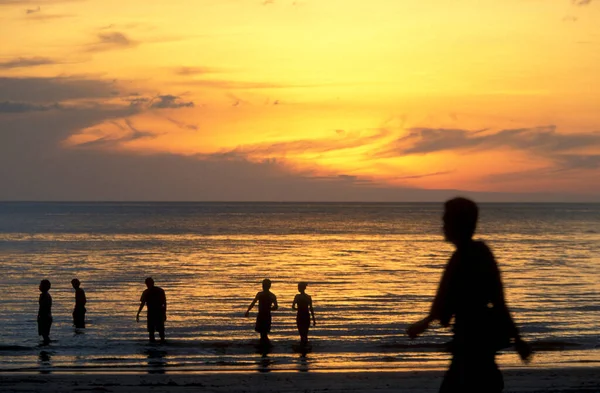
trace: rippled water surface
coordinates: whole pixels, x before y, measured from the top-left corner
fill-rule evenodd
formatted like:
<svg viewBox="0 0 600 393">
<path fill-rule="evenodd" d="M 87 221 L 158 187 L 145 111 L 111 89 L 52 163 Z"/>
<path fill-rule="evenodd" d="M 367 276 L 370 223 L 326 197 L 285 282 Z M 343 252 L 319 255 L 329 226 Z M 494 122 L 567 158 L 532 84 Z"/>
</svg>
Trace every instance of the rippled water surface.
<svg viewBox="0 0 600 393">
<path fill-rule="evenodd" d="M 272 369 L 323 370 L 345 368 L 443 368 L 450 356 L 442 350 L 450 335 L 444 328 L 435 328 L 413 342 L 402 333 L 409 323 L 425 316 L 452 246 L 443 242 L 440 228 L 441 204 L 105 203 L 0 203 L 0 370 L 123 369 L 156 372 L 180 370 L 267 370 Z M 599 365 L 600 356 L 600 204 L 482 204 L 478 236 L 491 246 L 502 269 L 508 301 L 525 337 L 534 342 L 538 350 L 533 367 Z M 168 296 L 167 345 L 148 345 L 145 323 L 136 324 L 135 317 L 146 276 L 152 276 Z M 264 277 L 270 277 L 281 308 L 273 314 L 272 348 L 266 356 L 260 353 L 253 330 L 255 311 L 249 319 L 242 316 Z M 311 329 L 312 351 L 304 356 L 298 352 L 295 318 L 291 305 L 298 280 L 309 282 L 307 292 L 313 296 L 318 327 Z M 38 285 L 41 278 L 51 279 L 54 322 L 49 347 L 40 346 L 36 323 Z M 74 295 L 69 280 L 78 276 L 88 296 L 88 329 L 77 333 L 70 324 Z M 517 356 L 511 350 L 499 356 L 503 365 L 518 365 Z"/>
</svg>

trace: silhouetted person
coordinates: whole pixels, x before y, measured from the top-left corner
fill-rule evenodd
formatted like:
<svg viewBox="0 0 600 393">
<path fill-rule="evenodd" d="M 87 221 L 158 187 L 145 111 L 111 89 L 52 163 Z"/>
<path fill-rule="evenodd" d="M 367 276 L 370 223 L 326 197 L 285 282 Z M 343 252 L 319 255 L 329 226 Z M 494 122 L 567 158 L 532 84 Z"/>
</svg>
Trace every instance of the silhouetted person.
<svg viewBox="0 0 600 393">
<path fill-rule="evenodd" d="M 259 305 L 258 308 L 259 309 L 254 330 L 260 334 L 261 343 L 268 343 L 269 341 L 268 335 L 270 332 L 272 320 L 271 315 L 271 311 L 274 311 L 278 309 L 277 297 L 269 290 L 271 286 L 271 281 L 268 279 L 264 279 L 262 283 L 263 291 L 257 293 L 245 314 L 246 318 L 258 300 Z"/>
<path fill-rule="evenodd" d="M 475 231 L 478 217 L 478 206 L 472 201 L 461 197 L 446 201 L 443 219 L 443 229 L 446 240 L 454 244 L 456 249 L 446 266 L 429 314 L 426 318 L 410 326 L 406 331 L 412 339 L 424 332 L 432 321 L 437 320 L 445 327 L 449 326 L 451 319 L 454 318 L 454 338 L 451 344 L 452 361 L 441 385 L 440 392 L 472 392 L 502 392 L 504 385 L 502 376 L 495 362 L 495 355 L 498 350 L 508 346 L 513 338 L 522 361 L 528 361 L 532 353 L 530 347 L 521 339 L 505 302 L 503 287 L 499 270 L 492 252 L 483 242 L 472 240 Z"/>
<path fill-rule="evenodd" d="M 147 327 L 149 334 L 149 339 L 151 342 L 155 342 L 155 331 L 158 331 L 161 342 L 164 342 L 165 338 L 165 332 L 166 310 L 167 306 L 165 293 L 163 289 L 155 286 L 154 281 L 150 276 L 145 281 L 147 288 L 142 294 L 140 301 L 141 303 L 137 313 L 136 320 L 138 323 L 140 314 L 145 304 L 147 307 Z"/>
<path fill-rule="evenodd" d="M 297 310 L 296 324 L 299 332 L 302 344 L 305 345 L 308 343 L 308 334 L 310 326 L 311 315 L 312 317 L 313 325 L 316 326 L 316 322 L 313 309 L 311 296 L 305 293 L 307 283 L 301 281 L 298 285 L 298 290 L 300 293 L 296 295 L 293 301 L 292 308 L 293 310 Z"/>
<path fill-rule="evenodd" d="M 45 279 L 40 282 L 39 289 L 41 293 L 39 299 L 39 309 L 37 317 L 38 331 L 38 335 L 42 336 L 44 344 L 49 344 L 50 340 L 49 336 L 52 323 L 53 322 L 51 309 L 52 307 L 52 298 L 49 292 L 51 285 L 50 280 Z"/>
<path fill-rule="evenodd" d="M 80 281 L 76 278 L 71 281 L 72 286 L 75 290 L 75 306 L 73 312 L 73 323 L 76 328 L 85 328 L 85 316 L 86 310 L 85 306 L 87 302 L 85 292 L 80 286 Z"/>
</svg>

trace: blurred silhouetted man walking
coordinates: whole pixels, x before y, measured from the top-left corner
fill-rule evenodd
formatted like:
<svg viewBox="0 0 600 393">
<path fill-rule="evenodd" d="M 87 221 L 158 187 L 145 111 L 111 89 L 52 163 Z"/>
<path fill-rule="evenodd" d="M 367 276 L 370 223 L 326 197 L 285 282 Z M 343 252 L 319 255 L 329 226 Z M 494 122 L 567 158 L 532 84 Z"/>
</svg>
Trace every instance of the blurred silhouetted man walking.
<svg viewBox="0 0 600 393">
<path fill-rule="evenodd" d="M 446 266 L 429 314 L 426 318 L 410 326 L 406 332 L 412 339 L 424 332 L 432 321 L 437 320 L 446 328 L 454 317 L 453 333 L 454 337 L 451 345 L 452 361 L 440 388 L 440 393 L 493 393 L 502 392 L 504 385 L 502 375 L 495 362 L 495 356 L 497 351 L 510 345 L 512 338 L 522 361 L 528 361 L 532 353 L 530 347 L 522 340 L 506 305 L 501 277 L 493 254 L 484 242 L 472 240 L 478 219 L 478 207 L 473 201 L 463 198 L 456 198 L 446 202 L 443 219 L 443 229 L 446 240 L 454 244 L 456 249 Z"/>
<path fill-rule="evenodd" d="M 268 334 L 270 333 L 271 325 L 272 324 L 271 311 L 274 311 L 278 309 L 278 305 L 276 295 L 270 292 L 271 282 L 269 279 L 264 279 L 262 283 L 263 291 L 257 293 L 245 314 L 246 318 L 258 300 L 259 305 L 258 308 L 259 309 L 254 330 L 260 334 L 261 343 L 265 344 L 269 342 Z"/>
<path fill-rule="evenodd" d="M 85 316 L 86 310 L 85 306 L 87 302 L 85 292 L 80 286 L 80 281 L 76 278 L 71 281 L 72 286 L 75 290 L 75 306 L 73 312 L 73 323 L 76 328 L 85 328 Z"/>
<path fill-rule="evenodd" d="M 147 327 L 149 334 L 150 343 L 155 341 L 155 331 L 158 331 L 162 343 L 165 339 L 165 332 L 166 310 L 167 305 L 165 293 L 163 289 L 155 286 L 154 281 L 150 276 L 145 281 L 147 288 L 142 294 L 140 301 L 141 303 L 136 317 L 136 321 L 139 322 L 139 316 L 145 304 L 147 307 Z"/>
</svg>

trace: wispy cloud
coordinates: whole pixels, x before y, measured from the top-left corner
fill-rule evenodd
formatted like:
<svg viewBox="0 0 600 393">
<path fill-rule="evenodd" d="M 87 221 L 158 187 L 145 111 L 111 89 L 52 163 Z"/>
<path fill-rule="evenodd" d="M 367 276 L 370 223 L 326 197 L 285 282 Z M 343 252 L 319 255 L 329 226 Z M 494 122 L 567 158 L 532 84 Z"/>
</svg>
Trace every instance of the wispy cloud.
<svg viewBox="0 0 600 393">
<path fill-rule="evenodd" d="M 194 67 L 183 66 L 174 69 L 174 74 L 181 76 L 192 76 L 210 74 L 215 73 L 222 72 L 222 70 L 216 68 L 196 66 Z"/>
<path fill-rule="evenodd" d="M 76 2 L 86 1 L 84 0 L 0 0 L 0 6 L 25 6 L 32 5 L 36 6 L 45 5 Z"/>
<path fill-rule="evenodd" d="M 143 139 L 154 139 L 158 134 L 146 130 L 142 130 L 135 126 L 131 120 L 127 118 L 110 121 L 109 124 L 113 125 L 122 132 L 121 135 L 116 136 L 112 133 L 91 141 L 86 142 L 73 145 L 73 147 L 82 148 L 101 148 L 99 149 L 113 148 L 125 143 Z M 98 128 L 93 130 L 97 133 L 102 132 Z"/>
<path fill-rule="evenodd" d="M 45 65 L 59 64 L 59 62 L 53 59 L 44 57 L 21 57 L 1 62 L 0 63 L 0 69 L 24 68 L 25 67 L 34 67 L 38 66 Z"/>
<path fill-rule="evenodd" d="M 593 1 L 591 0 L 572 0 L 572 3 L 577 6 L 583 6 L 588 5 Z"/>
<path fill-rule="evenodd" d="M 196 131 L 200 128 L 197 125 L 193 124 L 188 124 L 184 122 L 177 120 L 167 116 L 165 119 L 176 126 L 181 129 L 188 130 Z"/>
<path fill-rule="evenodd" d="M 595 170 L 600 169 L 600 155 L 590 152 L 600 150 L 600 132 L 563 134 L 557 132 L 555 126 L 542 126 L 540 127 L 501 130 L 496 132 L 485 130 L 472 131 L 461 129 L 447 129 L 411 128 L 407 136 L 398 139 L 375 155 L 379 157 L 390 157 L 406 155 L 427 154 L 446 151 L 466 151 L 472 152 L 506 149 L 521 151 L 542 159 L 548 163 L 545 167 L 526 171 L 487 176 L 486 179 L 497 181 L 513 180 L 535 176 L 550 175 L 560 172 L 580 170 Z"/>
<path fill-rule="evenodd" d="M 551 165 L 531 170 L 516 171 L 512 172 L 487 175 L 482 180 L 494 183 L 517 181 L 530 180 L 534 179 L 538 181 L 544 179 L 554 181 L 561 179 L 568 179 L 577 176 L 590 178 L 589 171 L 596 171 L 600 170 L 600 154 L 577 155 L 575 154 L 562 154 L 554 157 L 554 163 Z M 597 186 L 594 182 L 591 186 Z"/>
<path fill-rule="evenodd" d="M 600 146 L 600 133 L 576 133 L 562 134 L 557 132 L 554 125 L 529 128 L 509 129 L 492 132 L 485 130 L 445 129 L 423 128 L 411 128 L 408 135 L 398 139 L 379 155 L 387 156 L 417 154 L 424 154 L 442 151 L 475 149 L 480 150 L 487 150 L 505 147 L 521 150 L 529 150 L 541 153 L 566 152 L 571 150 L 593 146 Z"/>
<path fill-rule="evenodd" d="M 248 90 L 255 89 L 273 89 L 296 88 L 301 88 L 322 87 L 326 85 L 322 84 L 294 84 L 270 82 L 259 82 L 227 80 L 206 79 L 202 80 L 187 80 L 178 83 L 184 85 L 220 89 Z"/>
<path fill-rule="evenodd" d="M 113 50 L 123 49 L 135 47 L 139 44 L 137 41 L 132 40 L 123 33 L 116 31 L 110 32 L 102 32 L 97 34 L 97 41 L 89 45 L 86 50 L 88 52 L 99 52 Z"/>
<path fill-rule="evenodd" d="M 232 157 L 236 156 L 245 157 L 284 157 L 289 155 L 302 154 L 320 154 L 329 152 L 356 148 L 379 142 L 385 139 L 391 133 L 385 129 L 379 129 L 368 132 L 349 132 L 342 135 L 336 132 L 336 137 L 316 139 L 302 139 L 277 142 L 268 142 L 255 144 L 241 145 L 231 150 L 219 152 L 219 154 Z"/>
<path fill-rule="evenodd" d="M 179 96 L 169 95 L 159 95 L 150 103 L 149 107 L 153 109 L 173 109 L 189 107 L 194 107 L 194 102 L 190 101 L 182 101 Z"/>
<path fill-rule="evenodd" d="M 73 14 L 55 14 L 37 13 L 33 13 L 35 14 L 30 14 L 25 17 L 28 20 L 33 20 L 42 22 L 43 21 L 49 21 L 58 19 L 62 19 L 74 17 L 77 15 Z"/>
<path fill-rule="evenodd" d="M 60 109 L 63 107 L 57 103 L 46 105 L 26 103 L 22 102 L 17 102 L 5 101 L 0 103 L 0 113 L 21 113 L 43 111 Z"/>
<path fill-rule="evenodd" d="M 108 98 L 114 96 L 115 86 L 114 82 L 110 81 L 94 79 L 86 79 L 77 77 L 0 77 L 0 100 L 5 101 L 45 103 L 43 104 L 72 100 L 85 99 Z"/>
<path fill-rule="evenodd" d="M 36 6 L 38 7 L 34 9 L 26 9 L 26 14 L 40 13 L 39 12 L 41 11 L 41 7 L 40 6 Z"/>
<path fill-rule="evenodd" d="M 435 172 L 420 174 L 414 175 L 398 176 L 394 178 L 398 180 L 418 179 L 437 176 L 440 176 L 453 173 L 456 171 L 437 171 L 439 172 Z"/>
</svg>

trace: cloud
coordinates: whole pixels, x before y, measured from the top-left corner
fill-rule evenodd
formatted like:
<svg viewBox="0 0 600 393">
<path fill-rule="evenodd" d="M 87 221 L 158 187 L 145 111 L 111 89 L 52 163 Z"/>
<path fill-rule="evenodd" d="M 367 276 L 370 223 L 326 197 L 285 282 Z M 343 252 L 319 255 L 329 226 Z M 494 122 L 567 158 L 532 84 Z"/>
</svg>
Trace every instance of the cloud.
<svg viewBox="0 0 600 393">
<path fill-rule="evenodd" d="M 51 110 L 62 109 L 62 107 L 57 103 L 49 105 L 44 105 L 16 102 L 5 101 L 0 103 L 0 113 L 21 113 L 41 111 L 46 111 Z"/>
<path fill-rule="evenodd" d="M 77 16 L 74 14 L 52 14 L 38 13 L 34 13 L 36 14 L 31 14 L 26 16 L 26 20 L 46 21 L 58 19 L 71 18 Z"/>
<path fill-rule="evenodd" d="M 30 14 L 37 13 L 41 11 L 41 7 L 40 6 L 36 6 L 38 7 L 34 9 L 26 9 L 26 14 Z"/>
<path fill-rule="evenodd" d="M 156 99 L 152 101 L 149 107 L 153 109 L 173 109 L 189 107 L 194 107 L 194 102 L 190 101 L 186 102 L 181 100 L 179 96 L 169 95 L 159 95 Z"/>
<path fill-rule="evenodd" d="M 221 70 L 215 68 L 205 67 L 191 67 L 184 66 L 173 69 L 174 74 L 181 76 L 186 76 L 201 75 L 222 72 Z"/>
<path fill-rule="evenodd" d="M 0 62 L 0 69 L 24 68 L 25 67 L 34 67 L 44 65 L 60 64 L 55 60 L 44 57 L 20 57 L 8 61 Z"/>
<path fill-rule="evenodd" d="M 600 154 L 580 155 L 568 154 L 564 154 L 556 157 L 558 164 L 559 170 L 563 171 L 579 169 L 587 169 L 589 170 L 600 169 Z"/>
<path fill-rule="evenodd" d="M 336 137 L 317 139 L 303 139 L 278 142 L 268 142 L 256 144 L 239 146 L 234 149 L 218 153 L 225 156 L 239 156 L 243 157 L 258 156 L 276 156 L 283 157 L 288 155 L 308 153 L 317 154 L 346 149 L 362 147 L 383 140 L 390 134 L 388 130 L 384 129 L 380 129 L 366 134 L 363 132 L 349 132 L 342 135 L 336 133 Z"/>
<path fill-rule="evenodd" d="M 576 22 L 578 21 L 578 17 L 569 15 L 562 18 L 564 19 L 561 19 L 565 22 Z"/>
<path fill-rule="evenodd" d="M 596 171 L 600 170 L 600 154 L 581 155 L 567 154 L 563 154 L 555 157 L 555 164 L 537 169 L 496 174 L 484 176 L 483 180 L 494 183 L 529 180 L 535 179 L 536 183 L 543 180 L 555 183 L 566 179 L 571 180 L 579 178 L 581 183 L 585 185 L 585 180 L 590 178 L 589 171 Z M 587 183 L 591 189 L 597 184 L 591 183 Z"/>
<path fill-rule="evenodd" d="M 552 194 L 484 193 L 450 190 L 426 190 L 414 188 L 384 186 L 363 178 L 343 173 L 322 178 L 292 173 L 284 163 L 274 158 L 251 162 L 240 155 L 227 157 L 218 154 L 189 156 L 166 154 L 134 154 L 130 152 L 100 148 L 115 143 L 105 140 L 97 143 L 96 149 L 66 148 L 63 143 L 65 139 L 83 129 L 94 128 L 98 124 L 112 124 L 121 132 L 123 140 L 142 140 L 156 135 L 138 127 L 127 118 L 139 112 L 139 108 L 128 105 L 121 107 L 99 105 L 92 107 L 76 107 L 69 110 L 55 110 L 31 112 L 28 116 L 10 116 L 3 119 L 0 137 L 0 200 L 76 200 L 99 201 L 119 200 L 136 201 L 365 201 L 382 202 L 415 201 L 440 201 L 459 194 L 469 196 L 479 201 L 568 200 L 592 200 L 600 194 L 600 186 L 593 184 L 595 195 L 581 196 L 569 196 Z M 367 135 L 349 133 L 352 141 L 376 136 L 379 130 Z"/>
<path fill-rule="evenodd" d="M 178 128 L 186 130 L 198 131 L 199 127 L 197 125 L 193 124 L 188 124 L 181 121 L 179 121 L 170 117 L 166 116 L 165 119 L 171 123 L 177 126 Z"/>
<path fill-rule="evenodd" d="M 572 3 L 577 6 L 583 6 L 588 5 L 593 1 L 591 0 L 572 0 Z"/>
<path fill-rule="evenodd" d="M 530 155 L 539 157 L 547 162 L 545 167 L 532 170 L 489 175 L 484 177 L 484 180 L 498 181 L 512 181 L 516 180 L 548 178 L 563 172 L 573 173 L 577 171 L 596 171 L 600 169 L 600 155 L 589 152 L 593 150 L 600 150 L 600 132 L 562 134 L 557 132 L 555 126 L 544 126 L 540 127 L 502 130 L 493 133 L 486 130 L 472 131 L 461 129 L 446 129 L 412 128 L 407 136 L 400 138 L 377 154 L 378 157 L 388 157 L 417 154 L 426 154 L 447 151 L 467 151 L 471 152 L 484 151 L 505 148 L 526 152 Z"/>
<path fill-rule="evenodd" d="M 44 5 L 75 2 L 86 1 L 84 0 L 0 0 L 0 6 L 20 6 L 33 5 L 37 6 Z"/>
<path fill-rule="evenodd" d="M 104 149 L 118 147 L 120 144 L 143 139 L 154 139 L 158 134 L 148 131 L 142 130 L 136 127 L 129 118 L 110 121 L 111 124 L 124 133 L 120 136 L 106 135 L 94 140 L 74 145 L 78 148 L 99 148 Z M 96 132 L 102 132 L 98 129 L 95 129 Z"/>
<path fill-rule="evenodd" d="M 439 176 L 453 173 L 456 171 L 440 171 L 438 172 L 426 173 L 424 174 L 412 175 L 396 177 L 394 178 L 400 180 L 413 179 L 419 179 L 428 177 Z"/>
<path fill-rule="evenodd" d="M 193 86 L 209 88 L 224 89 L 238 89 L 242 90 L 247 89 L 273 89 L 296 88 L 302 88 L 321 87 L 325 84 L 289 84 L 270 82 L 252 82 L 228 80 L 187 80 L 178 83 L 188 86 Z"/>
<path fill-rule="evenodd" d="M 6 101 L 42 103 L 51 103 L 69 100 L 85 99 L 108 98 L 114 96 L 115 84 L 110 81 L 95 79 L 87 79 L 79 77 L 0 77 L 0 101 Z"/>
<path fill-rule="evenodd" d="M 514 149 L 534 151 L 543 154 L 562 152 L 594 146 L 600 147 L 600 133 L 577 133 L 561 134 L 557 132 L 554 125 L 529 128 L 499 130 L 498 132 L 489 132 L 485 130 L 473 131 L 462 129 L 411 128 L 408 135 L 399 139 L 388 149 L 381 152 L 379 156 L 387 156 L 417 154 L 424 154 L 452 150 L 488 150 L 506 147 Z"/>
<path fill-rule="evenodd" d="M 130 39 L 125 34 L 121 32 L 114 31 L 112 32 L 102 32 L 97 34 L 97 41 L 89 45 L 87 49 L 88 52 L 99 52 L 113 50 L 123 49 L 135 47 L 138 45 L 138 42 Z"/>
</svg>

